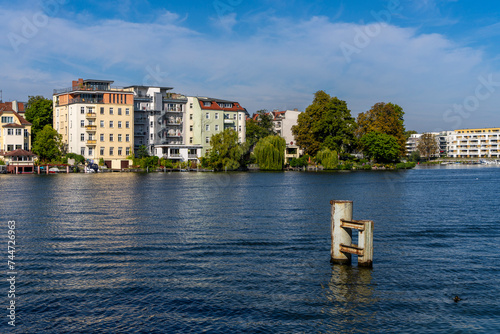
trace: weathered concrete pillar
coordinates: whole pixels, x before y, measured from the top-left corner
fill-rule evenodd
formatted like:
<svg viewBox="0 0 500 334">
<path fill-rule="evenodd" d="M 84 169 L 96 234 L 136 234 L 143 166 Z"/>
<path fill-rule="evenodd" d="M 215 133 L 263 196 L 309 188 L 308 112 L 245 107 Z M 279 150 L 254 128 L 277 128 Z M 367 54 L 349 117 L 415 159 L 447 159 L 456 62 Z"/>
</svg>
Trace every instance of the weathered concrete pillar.
<svg viewBox="0 0 500 334">
<path fill-rule="evenodd" d="M 66 173 L 69 174 L 69 165 L 67 165 L 66 168 Z"/>
<path fill-rule="evenodd" d="M 359 247 L 363 249 L 363 255 L 358 257 L 358 266 L 363 267 L 373 267 L 373 233 L 374 225 L 373 221 L 367 221 L 363 221 L 364 225 L 364 229 L 359 231 L 358 239 Z"/>
<path fill-rule="evenodd" d="M 351 254 L 340 252 L 340 244 L 350 245 L 352 241 L 352 230 L 348 228 L 346 229 L 341 226 L 341 220 L 352 220 L 353 202 L 345 200 L 333 200 L 329 203 L 332 205 L 331 212 L 331 262 L 335 264 L 351 264 Z"/>
</svg>

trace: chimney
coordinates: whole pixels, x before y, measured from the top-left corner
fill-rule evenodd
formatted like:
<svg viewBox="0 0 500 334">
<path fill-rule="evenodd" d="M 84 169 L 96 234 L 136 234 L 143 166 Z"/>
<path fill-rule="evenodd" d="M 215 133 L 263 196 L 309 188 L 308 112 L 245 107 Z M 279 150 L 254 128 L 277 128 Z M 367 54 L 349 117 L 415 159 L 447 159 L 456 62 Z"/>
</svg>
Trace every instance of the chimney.
<svg viewBox="0 0 500 334">
<path fill-rule="evenodd" d="M 11 103 L 12 105 L 12 109 L 16 112 L 18 112 L 18 102 L 15 100 L 14 99 Z"/>
</svg>

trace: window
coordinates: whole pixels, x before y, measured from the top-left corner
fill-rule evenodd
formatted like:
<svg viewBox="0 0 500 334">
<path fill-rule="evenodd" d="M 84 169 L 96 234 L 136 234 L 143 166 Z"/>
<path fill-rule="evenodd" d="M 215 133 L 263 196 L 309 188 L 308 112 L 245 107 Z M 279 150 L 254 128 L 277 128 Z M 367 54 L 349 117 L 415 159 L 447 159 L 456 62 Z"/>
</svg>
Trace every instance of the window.
<svg viewBox="0 0 500 334">
<path fill-rule="evenodd" d="M 240 122 L 242 119 L 242 114 L 241 113 L 238 115 L 239 117 Z"/>
<path fill-rule="evenodd" d="M 13 135 L 14 133 L 13 129 L 7 129 L 7 135 Z"/>
<path fill-rule="evenodd" d="M 193 108 L 193 103 L 190 103 L 190 108 Z"/>
<path fill-rule="evenodd" d="M 209 107 L 211 106 L 211 102 L 207 101 L 205 103 L 204 101 L 204 106 Z"/>
<path fill-rule="evenodd" d="M 193 118 L 193 114 L 190 114 L 190 115 L 189 119 L 192 120 Z"/>
<path fill-rule="evenodd" d="M 236 114 L 237 113 L 233 114 L 233 119 L 236 120 L 237 116 Z"/>
<path fill-rule="evenodd" d="M 112 142 L 113 142 L 113 134 L 110 134 L 109 137 L 109 141 Z"/>
<path fill-rule="evenodd" d="M 189 141 L 191 145 L 193 142 L 193 137 L 190 137 Z"/>
<path fill-rule="evenodd" d="M 154 138 L 154 134 L 151 133 L 150 135 L 150 139 L 153 140 Z"/>
<path fill-rule="evenodd" d="M 24 129 L 24 136 L 25 138 L 29 137 L 29 133 L 27 129 Z"/>
<path fill-rule="evenodd" d="M 100 127 L 103 128 L 104 128 L 104 120 L 101 120 L 100 123 Z"/>
<path fill-rule="evenodd" d="M 126 142 L 130 142 L 130 135 L 128 134 L 126 134 L 126 138 L 125 136 L 126 140 Z"/>
<path fill-rule="evenodd" d="M 126 156 L 129 156 L 130 154 L 130 147 L 127 147 L 126 150 Z"/>
<path fill-rule="evenodd" d="M 14 145 L 7 145 L 7 151 L 13 151 L 14 149 Z"/>
<path fill-rule="evenodd" d="M 109 121 L 109 127 L 112 128 L 114 127 L 113 122 L 114 121 Z"/>
<path fill-rule="evenodd" d="M 100 107 L 100 114 L 104 114 L 104 107 Z"/>
<path fill-rule="evenodd" d="M 240 124 L 239 126 L 239 132 L 243 131 L 242 130 L 242 126 Z"/>
<path fill-rule="evenodd" d="M 84 141 L 85 140 L 83 132 L 80 136 L 80 141 Z"/>
<path fill-rule="evenodd" d="M 81 155 L 84 156 L 85 154 L 85 147 L 81 147 Z"/>
<path fill-rule="evenodd" d="M 130 128 L 130 122 L 128 121 L 126 121 L 125 127 L 128 128 Z"/>
<path fill-rule="evenodd" d="M 4 123 L 13 123 L 13 116 L 2 116 L 1 118 L 1 122 Z"/>
<path fill-rule="evenodd" d="M 17 136 L 21 136 L 22 134 L 22 129 L 16 129 L 16 131 L 15 131 Z"/>
<path fill-rule="evenodd" d="M 206 142 L 207 144 L 211 142 L 210 141 L 209 137 L 206 137 Z"/>
<path fill-rule="evenodd" d="M 103 156 L 104 154 L 105 147 L 104 149 L 104 147 L 100 147 L 100 155 Z"/>
<path fill-rule="evenodd" d="M 215 113 L 215 119 L 219 119 L 219 113 Z"/>
<path fill-rule="evenodd" d="M 113 115 L 113 108 L 109 108 L 109 114 L 112 115 Z M 113 94 L 113 96 L 114 96 L 114 95 Z"/>
<path fill-rule="evenodd" d="M 122 154 L 122 147 L 118 147 L 118 152 L 117 152 L 120 157 Z"/>
<path fill-rule="evenodd" d="M 118 134 L 118 142 L 121 142 L 122 140 L 122 134 Z"/>
<path fill-rule="evenodd" d="M 193 125 L 190 125 L 189 130 L 190 131 L 192 132 L 193 130 Z"/>
<path fill-rule="evenodd" d="M 210 131 L 210 126 L 208 123 L 205 127 L 206 132 L 207 131 Z"/>
<path fill-rule="evenodd" d="M 110 147 L 109 150 L 109 155 L 113 155 L 114 153 L 114 147 Z"/>
<path fill-rule="evenodd" d="M 103 142 L 104 142 L 104 134 L 100 134 L 100 141 Z"/>
<path fill-rule="evenodd" d="M 28 143 L 24 143 L 24 150 L 28 151 L 29 150 L 28 145 Z"/>
<path fill-rule="evenodd" d="M 89 147 L 88 152 L 89 156 L 92 156 L 93 155 L 93 151 L 92 148 Z"/>
<path fill-rule="evenodd" d="M 215 131 L 219 131 L 219 125 L 215 125 Z"/>
<path fill-rule="evenodd" d="M 208 113 L 206 113 L 205 117 L 206 119 L 210 119 L 210 114 Z"/>
<path fill-rule="evenodd" d="M 118 108 L 118 115 L 122 115 L 122 108 Z M 120 155 L 120 154 L 119 153 L 119 155 Z"/>
<path fill-rule="evenodd" d="M 126 108 L 125 110 L 125 114 L 128 115 L 130 115 L 130 108 Z"/>
<path fill-rule="evenodd" d="M 150 127 L 153 128 L 154 127 L 154 123 L 152 120 L 150 123 Z"/>
<path fill-rule="evenodd" d="M 83 120 L 81 120 L 80 125 L 81 127 L 85 127 L 85 121 Z"/>
<path fill-rule="evenodd" d="M 85 107 L 81 107 L 81 114 L 85 114 Z"/>
<path fill-rule="evenodd" d="M 70 130 L 72 127 L 72 120 L 70 120 Z"/>
<path fill-rule="evenodd" d="M 122 122 L 120 121 L 118 121 L 118 128 L 122 128 Z"/>
</svg>

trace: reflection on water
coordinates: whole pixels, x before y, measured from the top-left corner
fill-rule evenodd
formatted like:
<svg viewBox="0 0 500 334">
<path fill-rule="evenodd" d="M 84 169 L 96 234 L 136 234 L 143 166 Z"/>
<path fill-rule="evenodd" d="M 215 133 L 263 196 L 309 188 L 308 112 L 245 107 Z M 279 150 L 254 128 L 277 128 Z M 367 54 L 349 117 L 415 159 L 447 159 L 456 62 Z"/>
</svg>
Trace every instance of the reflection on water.
<svg viewBox="0 0 500 334">
<path fill-rule="evenodd" d="M 336 265 L 332 267 L 331 278 L 325 288 L 325 296 L 330 303 L 324 310 L 336 320 L 337 330 L 341 332 L 347 332 L 353 328 L 357 328 L 359 332 L 363 332 L 364 327 L 368 333 L 369 331 L 365 324 L 374 322 L 377 310 L 372 307 L 376 302 L 376 298 L 373 297 L 374 287 L 372 284 L 372 270 L 367 268 L 361 268 L 343 265 Z"/>
</svg>

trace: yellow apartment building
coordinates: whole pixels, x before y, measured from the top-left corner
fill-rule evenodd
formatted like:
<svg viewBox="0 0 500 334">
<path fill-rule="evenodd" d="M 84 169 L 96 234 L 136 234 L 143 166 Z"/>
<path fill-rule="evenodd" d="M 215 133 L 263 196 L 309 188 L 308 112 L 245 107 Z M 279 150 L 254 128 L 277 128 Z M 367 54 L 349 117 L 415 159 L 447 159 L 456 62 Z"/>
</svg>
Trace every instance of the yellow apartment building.
<svg viewBox="0 0 500 334">
<path fill-rule="evenodd" d="M 27 121 L 16 111 L 12 107 L 12 103 L 0 103 L 0 124 L 1 128 L 0 135 L 0 151 L 8 152 L 20 149 L 27 151 L 31 151 L 31 123 Z"/>
<path fill-rule="evenodd" d="M 133 153 L 134 139 L 134 93 L 128 89 L 110 86 L 114 81 L 88 79 L 86 80 L 73 81 L 71 87 L 63 89 L 54 90 L 53 99 L 53 126 L 62 137 L 66 151 L 82 155 L 89 161 L 96 163 L 102 158 L 108 168 L 117 169 L 126 168 L 130 165 L 127 157 Z"/>
</svg>

